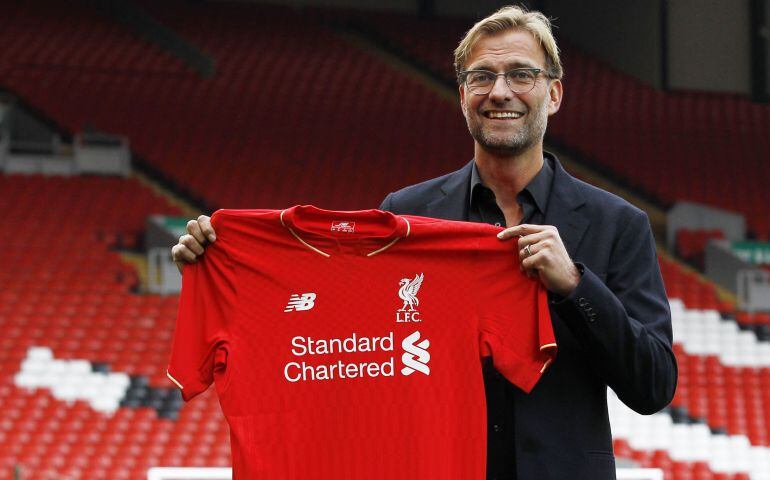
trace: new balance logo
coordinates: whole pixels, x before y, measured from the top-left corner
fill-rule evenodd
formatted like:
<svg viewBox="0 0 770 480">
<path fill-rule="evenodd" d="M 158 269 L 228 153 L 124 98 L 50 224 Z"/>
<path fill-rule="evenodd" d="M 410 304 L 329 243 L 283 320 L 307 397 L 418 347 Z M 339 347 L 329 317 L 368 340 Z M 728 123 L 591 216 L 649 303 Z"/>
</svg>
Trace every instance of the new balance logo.
<svg viewBox="0 0 770 480">
<path fill-rule="evenodd" d="M 426 350 L 430 345 L 429 339 L 424 339 L 420 342 L 416 343 L 420 338 L 420 332 L 416 331 L 407 337 L 402 341 L 402 347 L 405 352 L 402 356 L 402 361 L 405 366 L 401 371 L 403 375 L 408 376 L 417 371 L 426 375 L 430 375 L 430 369 L 427 364 L 430 359 L 430 353 Z"/>
<path fill-rule="evenodd" d="M 311 310 L 314 306 L 314 301 L 316 298 L 316 294 L 311 292 L 311 293 L 297 294 L 292 294 L 286 307 L 285 308 L 284 312 Z"/>
</svg>

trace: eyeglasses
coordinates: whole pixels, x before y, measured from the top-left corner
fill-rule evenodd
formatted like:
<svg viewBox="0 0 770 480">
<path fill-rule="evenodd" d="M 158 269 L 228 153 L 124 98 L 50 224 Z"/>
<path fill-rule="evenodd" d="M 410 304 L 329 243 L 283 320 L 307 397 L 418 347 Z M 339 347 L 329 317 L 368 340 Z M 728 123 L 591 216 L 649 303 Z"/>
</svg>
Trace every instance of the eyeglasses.
<svg viewBox="0 0 770 480">
<path fill-rule="evenodd" d="M 503 76 L 509 89 L 516 94 L 521 94 L 529 92 L 534 88 L 537 78 L 544 70 L 537 68 L 517 68 L 501 73 L 496 73 L 485 70 L 468 70 L 459 72 L 458 78 L 461 84 L 464 83 L 471 93 L 478 95 L 486 95 L 491 91 L 496 81 L 498 76 Z"/>
</svg>

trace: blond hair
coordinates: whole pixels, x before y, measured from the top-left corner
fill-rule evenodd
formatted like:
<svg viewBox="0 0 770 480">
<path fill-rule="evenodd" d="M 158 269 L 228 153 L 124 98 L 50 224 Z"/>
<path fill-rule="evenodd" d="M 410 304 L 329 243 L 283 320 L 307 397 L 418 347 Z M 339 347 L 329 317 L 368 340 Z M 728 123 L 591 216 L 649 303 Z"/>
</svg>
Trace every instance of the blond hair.
<svg viewBox="0 0 770 480">
<path fill-rule="evenodd" d="M 546 73 L 550 78 L 560 79 L 563 75 L 563 70 L 559 55 L 559 50 L 552 33 L 550 20 L 540 12 L 535 11 L 531 12 L 522 7 L 516 6 L 506 6 L 489 16 L 476 23 L 466 34 L 454 52 L 455 60 L 454 64 L 457 74 L 465 69 L 465 65 L 475 44 L 485 35 L 492 35 L 509 30 L 522 29 L 532 34 L 544 50 L 546 55 Z"/>
</svg>

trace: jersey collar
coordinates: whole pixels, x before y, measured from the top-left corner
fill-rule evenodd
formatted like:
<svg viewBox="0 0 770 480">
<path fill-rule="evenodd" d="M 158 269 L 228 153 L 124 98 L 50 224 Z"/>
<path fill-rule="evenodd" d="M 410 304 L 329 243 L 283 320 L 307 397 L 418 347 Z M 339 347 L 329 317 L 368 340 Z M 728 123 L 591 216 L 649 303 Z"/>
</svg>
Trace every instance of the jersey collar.
<svg viewBox="0 0 770 480">
<path fill-rule="evenodd" d="M 304 246 L 326 257 L 331 257 L 330 253 L 335 247 L 352 246 L 360 246 L 362 254 L 369 257 L 379 254 L 409 235 L 411 227 L 406 218 L 376 209 L 353 211 L 337 211 L 321 209 L 311 205 L 298 205 L 281 211 L 280 216 L 281 224 Z"/>
</svg>

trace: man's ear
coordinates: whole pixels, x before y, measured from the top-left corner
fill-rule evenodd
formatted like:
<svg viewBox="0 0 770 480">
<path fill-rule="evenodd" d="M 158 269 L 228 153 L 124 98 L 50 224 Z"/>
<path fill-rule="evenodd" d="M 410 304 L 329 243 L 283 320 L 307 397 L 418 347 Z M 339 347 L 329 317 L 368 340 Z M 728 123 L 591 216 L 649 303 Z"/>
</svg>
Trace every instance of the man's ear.
<svg viewBox="0 0 770 480">
<path fill-rule="evenodd" d="M 549 101 L 548 112 L 549 116 L 555 114 L 559 109 L 562 101 L 563 95 L 563 85 L 560 79 L 554 79 L 549 82 Z"/>
</svg>

